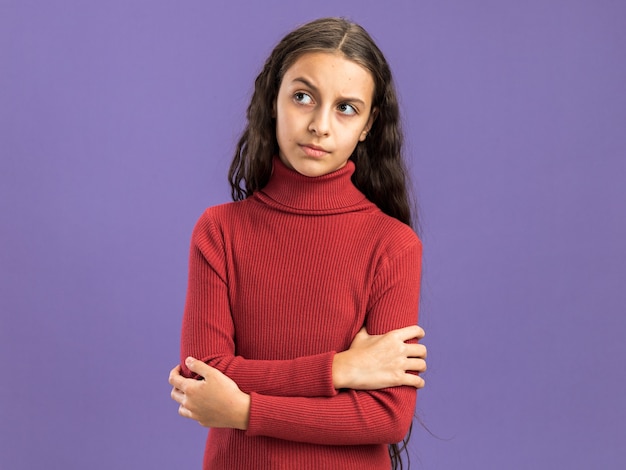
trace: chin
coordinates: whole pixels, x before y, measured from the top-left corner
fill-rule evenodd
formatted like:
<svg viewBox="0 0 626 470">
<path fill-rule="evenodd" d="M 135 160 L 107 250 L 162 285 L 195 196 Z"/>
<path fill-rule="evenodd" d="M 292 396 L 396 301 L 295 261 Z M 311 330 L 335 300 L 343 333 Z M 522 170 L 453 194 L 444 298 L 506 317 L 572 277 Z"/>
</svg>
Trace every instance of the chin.
<svg viewBox="0 0 626 470">
<path fill-rule="evenodd" d="M 339 166 L 337 168 L 315 162 L 310 163 L 306 162 L 308 163 L 292 165 L 292 168 L 297 172 L 304 176 L 311 177 L 317 177 L 325 175 L 335 171 L 339 169 Z"/>
</svg>

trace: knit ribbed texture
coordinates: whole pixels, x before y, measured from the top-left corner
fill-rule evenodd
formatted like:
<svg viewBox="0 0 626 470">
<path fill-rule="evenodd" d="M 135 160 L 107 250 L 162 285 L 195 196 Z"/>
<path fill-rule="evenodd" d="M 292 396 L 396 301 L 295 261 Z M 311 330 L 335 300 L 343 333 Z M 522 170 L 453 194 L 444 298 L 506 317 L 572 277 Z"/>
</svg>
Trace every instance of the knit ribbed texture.
<svg viewBox="0 0 626 470">
<path fill-rule="evenodd" d="M 332 383 L 332 360 L 335 352 L 347 349 L 360 327 L 366 324 L 369 334 L 377 334 L 416 323 L 421 263 L 421 244 L 411 228 L 382 213 L 355 188 L 350 179 L 355 169 L 352 161 L 336 172 L 312 179 L 290 170 L 275 158 L 273 175 L 265 188 L 246 200 L 210 208 L 201 216 L 193 232 L 190 259 L 188 292 L 183 323 L 181 357 L 196 356 L 231 377 L 243 391 L 252 394 L 249 430 L 211 429 L 205 454 L 204 469 L 262 470 L 267 469 L 390 469 L 386 444 L 402 440 L 413 417 L 416 391 L 408 386 L 374 391 L 334 390 Z"/>
</svg>

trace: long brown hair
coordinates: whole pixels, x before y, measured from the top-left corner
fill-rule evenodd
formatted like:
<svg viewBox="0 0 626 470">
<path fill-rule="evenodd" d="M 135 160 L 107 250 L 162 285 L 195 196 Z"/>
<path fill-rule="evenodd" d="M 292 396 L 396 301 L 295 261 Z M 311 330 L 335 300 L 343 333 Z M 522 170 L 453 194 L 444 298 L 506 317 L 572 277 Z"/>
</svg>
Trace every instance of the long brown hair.
<svg viewBox="0 0 626 470">
<path fill-rule="evenodd" d="M 291 32 L 280 41 L 265 63 L 263 69 L 256 79 L 253 95 L 247 111 L 247 125 L 238 142 L 235 154 L 229 170 L 229 179 L 233 200 L 242 200 L 266 185 L 271 174 L 273 157 L 279 153 L 272 112 L 282 79 L 288 68 L 302 55 L 308 52 L 327 52 L 340 53 L 368 70 L 373 77 L 375 86 L 372 108 L 378 108 L 377 116 L 364 142 L 359 142 L 350 158 L 354 161 L 356 169 L 352 179 L 356 187 L 385 213 L 412 227 L 414 222 L 408 190 L 407 174 L 402 153 L 403 147 L 399 108 L 390 68 L 383 54 L 366 31 L 360 26 L 341 18 L 322 18 L 306 24 Z"/>
</svg>

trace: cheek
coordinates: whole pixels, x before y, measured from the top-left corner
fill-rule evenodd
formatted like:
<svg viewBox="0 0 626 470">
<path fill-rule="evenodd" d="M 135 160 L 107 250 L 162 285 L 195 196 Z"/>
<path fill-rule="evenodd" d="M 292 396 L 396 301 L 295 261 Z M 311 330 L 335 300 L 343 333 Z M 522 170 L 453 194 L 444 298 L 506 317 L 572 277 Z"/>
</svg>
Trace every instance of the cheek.
<svg viewBox="0 0 626 470">
<path fill-rule="evenodd" d="M 344 147 L 351 147 L 353 150 L 361 140 L 362 132 L 360 129 L 352 129 L 351 132 L 345 134 L 344 138 L 342 140 Z"/>
<path fill-rule="evenodd" d="M 276 121 L 276 134 L 278 138 L 286 142 L 292 141 L 294 138 L 294 134 L 295 124 L 294 119 L 287 114 L 283 113 L 279 113 L 278 117 Z"/>
<path fill-rule="evenodd" d="M 276 122 L 276 133 L 277 139 L 281 140 L 284 139 L 285 131 L 284 123 L 281 119 L 277 119 Z"/>
<path fill-rule="evenodd" d="M 290 133 L 287 125 L 287 121 L 283 119 L 276 119 L 276 137 L 279 148 L 283 149 L 289 144 L 290 138 Z"/>
</svg>

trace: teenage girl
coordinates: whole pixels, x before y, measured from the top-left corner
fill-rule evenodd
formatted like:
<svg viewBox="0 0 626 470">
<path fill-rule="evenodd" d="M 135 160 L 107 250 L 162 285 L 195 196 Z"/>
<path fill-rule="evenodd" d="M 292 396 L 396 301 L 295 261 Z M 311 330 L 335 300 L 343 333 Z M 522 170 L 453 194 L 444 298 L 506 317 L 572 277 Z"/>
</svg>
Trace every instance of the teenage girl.
<svg viewBox="0 0 626 470">
<path fill-rule="evenodd" d="M 310 22 L 287 35 L 275 48 L 255 82 L 255 90 L 247 112 L 248 124 L 239 142 L 229 173 L 234 202 L 210 208 L 201 216 L 192 234 L 188 290 L 182 329 L 182 364 L 171 371 L 172 398 L 179 403 L 179 414 L 210 428 L 204 458 L 204 469 L 386 469 L 399 464 L 396 444 L 406 436 L 413 418 L 417 390 L 425 385 L 418 373 L 425 370 L 426 347 L 416 343 L 424 334 L 417 321 L 422 246 L 412 228 L 403 161 L 398 105 L 387 61 L 364 29 L 343 19 L 330 18 Z"/>
</svg>

